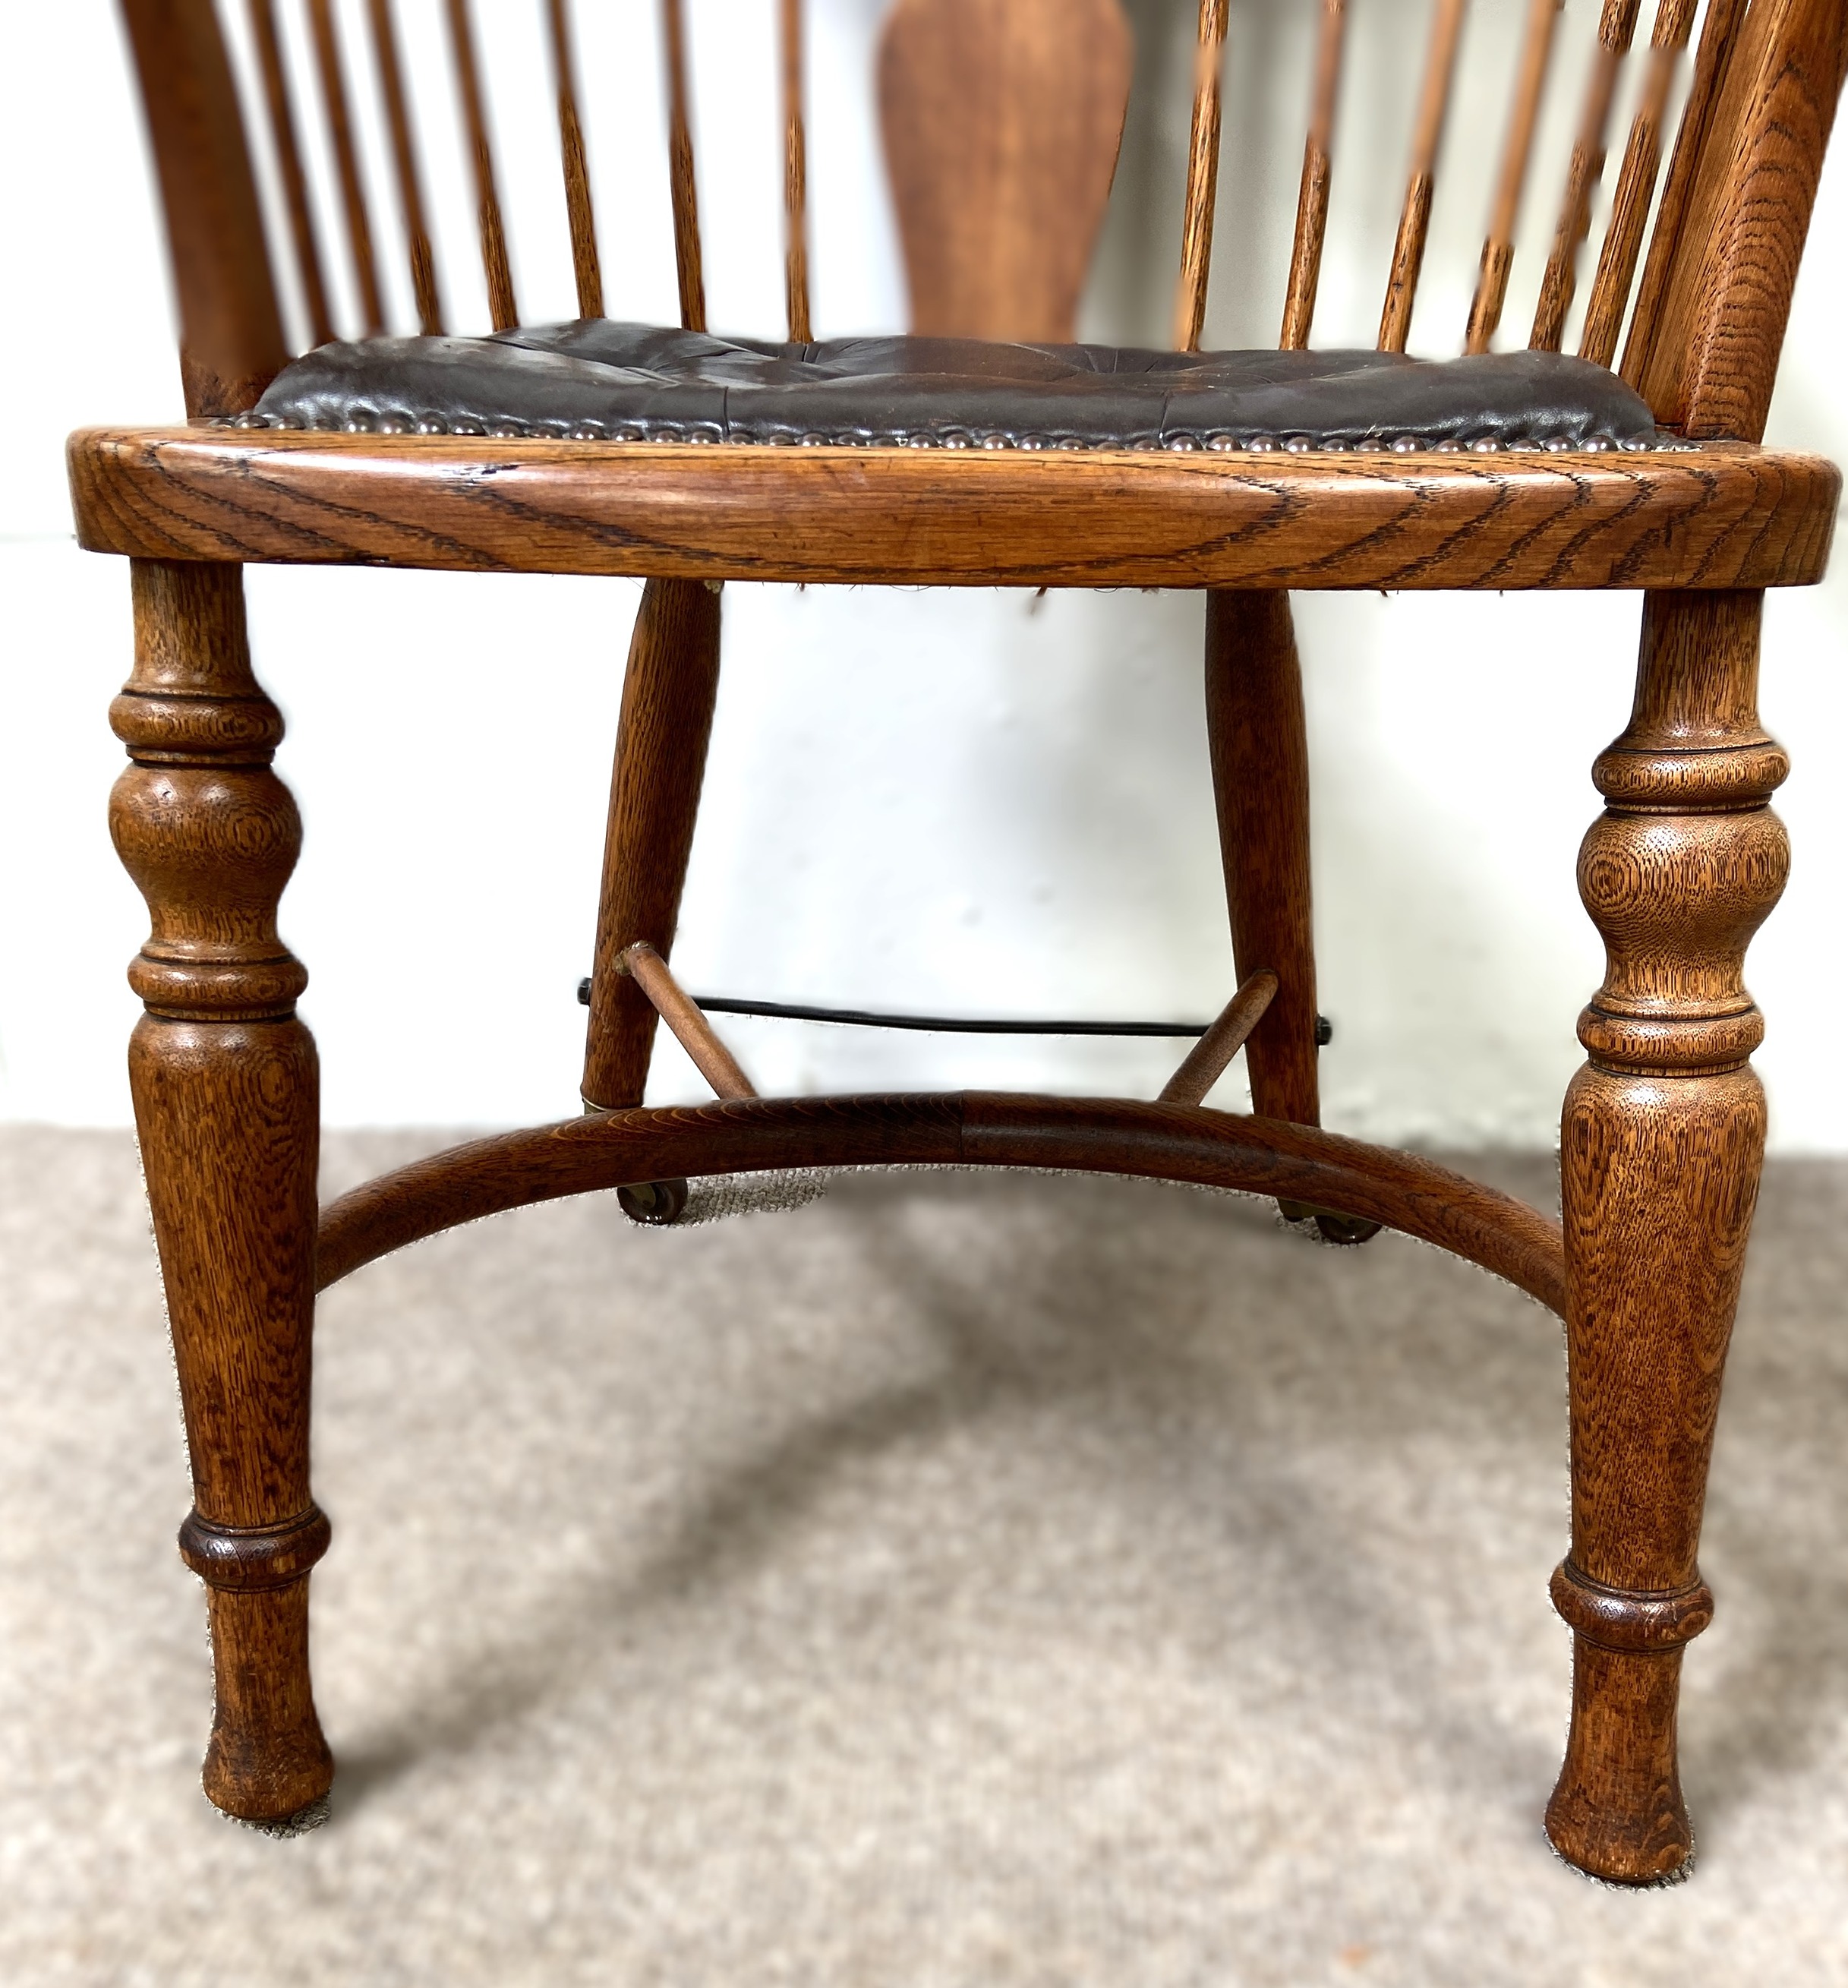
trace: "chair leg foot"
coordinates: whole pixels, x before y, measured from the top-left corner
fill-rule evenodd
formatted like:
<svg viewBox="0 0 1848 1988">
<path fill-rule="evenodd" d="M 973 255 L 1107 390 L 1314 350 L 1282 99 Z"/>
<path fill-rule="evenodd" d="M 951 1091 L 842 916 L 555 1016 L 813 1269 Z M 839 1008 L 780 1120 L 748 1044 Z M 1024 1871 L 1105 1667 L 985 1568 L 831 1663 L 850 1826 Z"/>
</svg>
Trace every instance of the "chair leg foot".
<svg viewBox="0 0 1848 1988">
<path fill-rule="evenodd" d="M 1685 1875 L 1691 1864 L 1694 1838 L 1679 1780 L 1677 1759 L 1677 1712 L 1682 1650 L 1647 1653 L 1612 1652 L 1579 1638 L 1575 1645 L 1572 1719 L 1565 1763 L 1545 1817 L 1548 1838 L 1566 1861 L 1605 1882 L 1630 1885 L 1657 1885 Z"/>
<path fill-rule="evenodd" d="M 255 1592 L 211 1590 L 209 1611 L 215 1685 L 214 1723 L 202 1774 L 204 1792 L 217 1807 L 239 1820 L 263 1825 L 286 1825 L 291 1834 L 317 1821 L 333 1778 L 333 1760 L 319 1726 L 312 1692 L 308 1660 L 308 1581 L 305 1577 L 283 1587 Z"/>
</svg>

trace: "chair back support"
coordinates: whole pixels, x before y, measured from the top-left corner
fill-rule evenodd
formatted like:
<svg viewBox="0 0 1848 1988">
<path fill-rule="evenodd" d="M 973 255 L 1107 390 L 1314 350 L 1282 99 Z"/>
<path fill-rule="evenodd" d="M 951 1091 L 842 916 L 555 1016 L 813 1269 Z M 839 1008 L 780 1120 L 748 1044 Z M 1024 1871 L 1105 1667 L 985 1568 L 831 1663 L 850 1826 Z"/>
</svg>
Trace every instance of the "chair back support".
<svg viewBox="0 0 1848 1988">
<path fill-rule="evenodd" d="M 1623 369 L 1667 422 L 1695 437 L 1762 438 L 1812 207 L 1848 59 L 1848 7 L 1833 0 L 1711 0 L 1695 85 L 1684 117 Z"/>
<path fill-rule="evenodd" d="M 251 406 L 289 357 L 272 274 L 258 197 L 232 76 L 210 0 L 133 0 L 124 8 L 162 195 L 179 315 L 181 373 L 189 415 L 197 418 L 236 411 Z"/>
<path fill-rule="evenodd" d="M 1649 52 L 1585 310 L 1580 354 L 1609 366 L 1628 326 L 1620 370 L 1665 424 L 1693 437 L 1762 437 L 1800 256 L 1848 55 L 1848 0 L 1705 0 L 1693 74 L 1664 182 L 1660 170 L 1669 108 L 1701 0 L 1655 0 Z M 1056 341 L 1069 338 L 1115 169 L 1133 63 L 1120 0 L 894 0 L 880 40 L 878 93 L 917 332 Z M 123 0 L 167 217 L 189 414 L 201 419 L 247 409 L 289 357 L 242 117 L 213 0 Z M 354 111 L 334 0 L 243 0 L 303 309 L 314 343 L 336 335 L 277 8 L 305 8 L 362 333 L 384 330 L 373 221 L 353 137 Z M 1605 0 L 1529 345 L 1560 350 L 1606 164 L 1609 127 L 1643 0 Z M 1529 0 L 1464 349 L 1485 350 L 1499 323 L 1563 0 Z M 1468 0 L 1434 0 L 1378 344 L 1404 350 L 1416 299 Z M 1326 231 L 1348 9 L 1346 0 L 1289 0 L 1320 13 L 1281 344 L 1302 347 L 1311 336 Z M 1193 110 L 1174 317 L 1176 346 L 1198 344 L 1212 245 L 1228 0 L 1199 0 Z M 366 23 L 420 329 L 445 326 L 393 0 L 366 0 Z M 444 0 L 454 80 L 472 175 L 491 318 L 497 330 L 519 323 L 471 0 Z M 580 313 L 599 316 L 606 306 L 573 36 L 573 0 L 545 0 L 542 13 L 556 90 L 561 178 Z M 654 0 L 660 9 L 681 322 L 704 329 L 705 302 L 683 0 Z M 779 35 L 788 336 L 811 338 L 801 0 L 728 0 L 775 8 Z"/>
<path fill-rule="evenodd" d="M 1133 49 L 1119 0 L 897 0 L 883 29 L 879 63 L 879 106 L 910 287 L 912 329 L 920 334 L 1066 342 L 1074 336 L 1077 308 L 1109 196 L 1130 96 Z"/>
</svg>

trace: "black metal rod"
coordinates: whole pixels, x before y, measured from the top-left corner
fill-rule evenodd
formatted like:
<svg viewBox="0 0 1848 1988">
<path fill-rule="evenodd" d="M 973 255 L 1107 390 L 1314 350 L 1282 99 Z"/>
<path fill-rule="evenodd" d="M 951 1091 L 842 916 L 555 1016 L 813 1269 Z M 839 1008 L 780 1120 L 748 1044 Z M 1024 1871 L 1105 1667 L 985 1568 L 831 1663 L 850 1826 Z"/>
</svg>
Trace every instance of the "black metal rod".
<svg viewBox="0 0 1848 1988">
<path fill-rule="evenodd" d="M 696 996 L 691 997 L 700 1009 L 711 1013 L 878 1029 L 964 1034 L 1197 1039 L 1204 1035 L 1208 1025 L 1188 1023 L 1123 1022 L 1071 1019 L 988 1019 L 910 1016 L 816 1006 Z M 579 983 L 579 1002 L 588 1005 L 590 983 L 587 978 Z"/>
<path fill-rule="evenodd" d="M 1090 1020 L 982 1019 L 910 1016 L 694 996 L 696 1006 L 712 1013 L 871 1028 L 921 1032 L 1005 1036 L 1083 1036 L 1106 1038 L 1198 1039 L 1205 1035 L 1208 1025 L 1188 1023 L 1117 1022 Z M 1319 1046 L 1327 1046 L 1333 1040 L 1333 1023 L 1325 1016 L 1317 1016 L 1316 1040 Z M 589 1006 L 592 982 L 586 976 L 578 983 L 579 1004 Z"/>
<path fill-rule="evenodd" d="M 871 1028 L 936 1033 L 1002 1036 L 1045 1036 L 1198 1039 L 1207 1033 L 1205 1023 L 1062 1019 L 965 1019 L 900 1015 L 789 1004 L 694 996 L 698 1006 L 708 1012 Z"/>
</svg>

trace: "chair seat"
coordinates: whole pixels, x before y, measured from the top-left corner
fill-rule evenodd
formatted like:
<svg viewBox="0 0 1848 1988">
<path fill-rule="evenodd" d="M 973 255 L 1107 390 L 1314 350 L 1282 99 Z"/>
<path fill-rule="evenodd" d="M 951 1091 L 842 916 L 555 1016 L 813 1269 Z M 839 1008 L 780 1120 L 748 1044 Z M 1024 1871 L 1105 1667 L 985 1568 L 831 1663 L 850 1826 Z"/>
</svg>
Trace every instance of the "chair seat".
<svg viewBox="0 0 1848 1988">
<path fill-rule="evenodd" d="M 681 444 L 194 428 L 80 431 L 67 451 L 79 541 L 91 549 L 162 560 L 262 561 L 827 583 L 1340 589 L 1755 587 L 1809 584 L 1824 571 L 1842 478 L 1817 456 L 1728 442 L 1637 453 L 1137 453 L 995 448 L 692 447 Z"/>
<path fill-rule="evenodd" d="M 381 338 L 325 345 L 291 363 L 238 425 L 360 432 L 542 436 L 584 439 L 1085 449 L 1477 450 L 1638 451 L 1667 445 L 1644 401 L 1607 370 L 1555 352 L 1520 351 L 1431 362 L 1373 350 L 1180 353 L 1092 345 L 1028 345 L 934 338 L 873 337 L 782 345 L 594 319 L 476 337 Z"/>
</svg>

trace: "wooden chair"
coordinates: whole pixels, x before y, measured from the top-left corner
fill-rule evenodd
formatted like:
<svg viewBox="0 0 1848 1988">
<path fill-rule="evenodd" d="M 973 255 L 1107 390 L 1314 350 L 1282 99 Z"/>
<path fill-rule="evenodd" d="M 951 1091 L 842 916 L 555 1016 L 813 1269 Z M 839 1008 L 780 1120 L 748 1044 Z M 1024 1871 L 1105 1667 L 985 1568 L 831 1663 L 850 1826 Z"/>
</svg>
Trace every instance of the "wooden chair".
<svg viewBox="0 0 1848 1988">
<path fill-rule="evenodd" d="M 1576 1638 L 1567 1758 L 1546 1817 L 1561 1852 L 1586 1871 L 1637 1883 L 1675 1874 L 1691 1851 L 1677 1772 L 1676 1703 L 1683 1647 L 1707 1625 L 1696 1548 L 1724 1357 L 1752 1219 L 1765 1129 L 1751 1057 L 1762 1024 L 1741 978 L 1749 937 L 1779 896 L 1785 833 L 1766 803 L 1787 769 L 1755 711 L 1762 593 L 1823 572 L 1840 478 L 1829 465 L 1759 446 L 1799 256 L 1848 52 L 1848 0 L 1708 0 L 1685 109 L 1657 198 L 1668 104 L 1694 0 L 1658 0 L 1640 106 L 1593 277 L 1582 354 L 1608 367 L 1627 330 L 1620 373 L 1662 428 L 1652 442 L 1162 428 L 1157 447 L 914 429 L 810 447 L 571 433 L 405 433 L 401 419 L 353 418 L 358 432 L 294 432 L 286 350 L 243 122 L 209 0 L 123 0 L 160 173 L 181 313 L 188 426 L 73 438 L 70 477 L 83 542 L 133 561 L 136 658 L 113 711 L 132 763 L 117 786 L 113 830 L 152 932 L 129 971 L 147 1006 L 130 1053 L 135 1104 L 181 1376 L 196 1506 L 181 1550 L 207 1584 L 218 1686 L 206 1791 L 236 1816 L 270 1824 L 312 1810 L 333 1776 L 307 1667 L 307 1575 L 329 1539 L 308 1476 L 310 1341 L 316 1292 L 399 1246 L 490 1212 L 620 1187 L 640 1218 L 671 1218 L 687 1178 L 867 1163 L 1076 1168 L 1211 1184 L 1280 1198 L 1340 1237 L 1388 1225 L 1473 1260 L 1560 1313 L 1568 1330 L 1573 1516 L 1552 1594 Z M 718 680 L 721 587 L 726 581 L 1178 587 L 1209 590 L 1205 699 L 1239 988 L 1156 1103 L 983 1094 L 760 1099 L 667 966 Z M 294 1003 L 306 979 L 276 935 L 275 911 L 300 842 L 289 791 L 270 769 L 282 732 L 248 663 L 240 566 L 253 560 L 644 576 L 616 752 L 583 1095 L 590 1109 L 559 1124 L 461 1147 L 316 1207 L 316 1052 Z M 1594 774 L 1608 804 L 1584 845 L 1579 882 L 1608 969 L 1578 1026 L 1588 1057 L 1564 1105 L 1563 1222 L 1407 1154 L 1318 1130 L 1308 789 L 1289 590 L 1623 587 L 1642 594 L 1640 661 L 1633 716 Z M 1118 0 L 897 0 L 884 32 L 879 89 L 918 330 L 949 338 L 1066 340 L 1107 195 L 1132 66 Z M 1640 0 L 1608 0 L 1531 347 L 1557 353 Z M 1344 0 L 1326 0 L 1281 340 L 1289 380 L 1311 333 L 1333 161 Z M 1417 287 L 1465 0 L 1438 0 L 1380 347 L 1402 352 Z M 1479 281 L 1462 343 L 1482 354 L 1504 294 L 1558 0 L 1532 0 Z M 1176 347 L 1198 343 L 1210 258 L 1226 0 L 1204 0 L 1185 214 Z M 333 334 L 272 0 L 248 0 L 306 313 L 317 344 Z M 441 328 L 439 296 L 390 0 L 369 0 L 421 331 Z M 374 235 L 350 134 L 350 103 L 329 0 L 306 0 L 369 332 L 382 329 Z M 565 189 L 581 308 L 601 318 L 604 295 L 565 0 L 548 0 Z M 447 0 L 497 328 L 519 325 L 468 0 Z M 809 334 L 799 0 L 782 0 L 790 347 L 804 379 Z M 704 289 L 678 0 L 665 0 L 673 203 L 684 326 L 703 326 Z M 721 1101 L 695 1110 L 640 1103 L 657 1016 L 688 1046 Z M 1255 1115 L 1218 1111 L 1201 1100 L 1243 1043 Z"/>
</svg>

